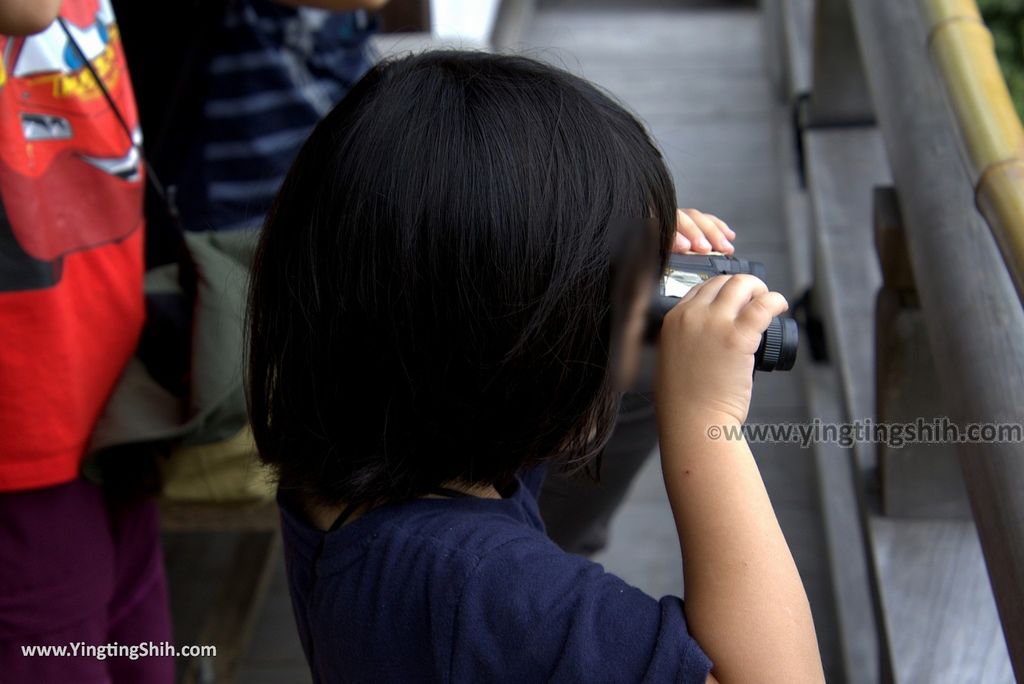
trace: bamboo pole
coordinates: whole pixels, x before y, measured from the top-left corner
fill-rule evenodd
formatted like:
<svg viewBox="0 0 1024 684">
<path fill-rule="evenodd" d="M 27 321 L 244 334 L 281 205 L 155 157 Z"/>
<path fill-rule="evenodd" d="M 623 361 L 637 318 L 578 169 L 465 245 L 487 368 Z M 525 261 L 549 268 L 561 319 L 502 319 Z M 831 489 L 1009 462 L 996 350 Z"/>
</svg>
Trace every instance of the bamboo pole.
<svg viewBox="0 0 1024 684">
<path fill-rule="evenodd" d="M 978 207 L 990 226 L 1020 299 L 1024 301 L 1024 131 L 996 58 L 992 34 L 985 25 L 974 0 L 920 0 L 927 24 L 929 51 L 941 78 L 961 132 Z"/>
</svg>

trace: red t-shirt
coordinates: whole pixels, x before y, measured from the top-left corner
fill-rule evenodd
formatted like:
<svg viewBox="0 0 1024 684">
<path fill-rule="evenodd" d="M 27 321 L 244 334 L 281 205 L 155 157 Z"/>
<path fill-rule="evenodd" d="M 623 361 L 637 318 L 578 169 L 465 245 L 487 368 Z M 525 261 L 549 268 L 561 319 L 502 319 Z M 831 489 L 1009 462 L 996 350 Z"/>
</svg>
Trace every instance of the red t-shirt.
<svg viewBox="0 0 1024 684">
<path fill-rule="evenodd" d="M 95 422 L 136 345 L 143 320 L 143 170 L 138 150 L 59 23 L 55 22 L 42 32 L 28 37 L 0 37 L 0 491 L 38 488 L 75 479 Z M 61 14 L 69 32 L 104 83 L 138 143 L 138 119 L 119 34 L 108 0 L 63 0 Z"/>
</svg>

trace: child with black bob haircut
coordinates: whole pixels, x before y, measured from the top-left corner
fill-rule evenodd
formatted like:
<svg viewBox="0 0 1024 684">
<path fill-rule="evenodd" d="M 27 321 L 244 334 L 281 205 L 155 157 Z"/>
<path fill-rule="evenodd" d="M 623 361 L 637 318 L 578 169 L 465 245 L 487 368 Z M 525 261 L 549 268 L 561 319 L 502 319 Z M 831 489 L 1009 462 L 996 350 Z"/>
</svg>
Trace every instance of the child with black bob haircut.
<svg viewBox="0 0 1024 684">
<path fill-rule="evenodd" d="M 619 398 L 635 370 L 649 298 L 676 233 L 676 207 L 671 176 L 642 126 L 618 104 L 578 77 L 526 58 L 443 50 L 377 64 L 315 129 L 288 174 L 264 228 L 253 271 L 248 342 L 249 402 L 260 457 L 277 470 L 289 587 L 302 643 L 315 681 L 653 681 L 821 681 L 821 667 L 805 594 L 746 442 L 708 439 L 708 427 L 737 428 L 747 416 L 754 351 L 771 318 L 786 309 L 785 300 L 751 276 L 718 277 L 691 291 L 666 318 L 661 332 L 657 391 L 663 469 L 685 558 L 687 599 L 650 597 L 589 561 L 563 552 L 545 536 L 534 496 L 547 462 L 583 464 L 599 451 L 613 428 Z"/>
</svg>

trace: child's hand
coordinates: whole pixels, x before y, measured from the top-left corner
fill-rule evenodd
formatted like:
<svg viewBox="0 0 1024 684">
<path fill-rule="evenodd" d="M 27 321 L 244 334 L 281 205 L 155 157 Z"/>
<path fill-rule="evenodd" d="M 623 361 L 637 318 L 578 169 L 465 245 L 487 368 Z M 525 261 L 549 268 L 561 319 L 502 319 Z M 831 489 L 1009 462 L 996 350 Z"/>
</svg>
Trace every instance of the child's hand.
<svg viewBox="0 0 1024 684">
<path fill-rule="evenodd" d="M 704 213 L 694 209 L 677 209 L 677 230 L 672 249 L 674 253 L 684 254 L 689 252 L 704 253 L 715 251 L 730 255 L 736 250 L 730 241 L 736 239 L 736 234 L 724 221 L 713 215 Z"/>
<path fill-rule="evenodd" d="M 715 277 L 691 289 L 665 317 L 660 334 L 657 383 L 658 407 L 661 420 L 666 424 L 690 420 L 700 421 L 703 429 L 712 424 L 741 424 L 746 419 L 751 395 L 754 355 L 771 320 L 789 307 L 782 294 L 769 291 L 766 285 L 756 277 L 746 274 Z"/>
</svg>

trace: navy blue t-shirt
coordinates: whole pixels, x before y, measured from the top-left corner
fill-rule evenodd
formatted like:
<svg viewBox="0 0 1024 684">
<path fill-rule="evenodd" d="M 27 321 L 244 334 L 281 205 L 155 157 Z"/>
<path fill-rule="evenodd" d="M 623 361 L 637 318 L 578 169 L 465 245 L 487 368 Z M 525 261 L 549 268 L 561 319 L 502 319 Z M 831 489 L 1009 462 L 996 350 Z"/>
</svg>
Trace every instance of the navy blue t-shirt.
<svg viewBox="0 0 1024 684">
<path fill-rule="evenodd" d="M 712 664 L 687 631 L 681 599 L 672 596 L 656 600 L 589 561 L 564 552 L 546 537 L 532 490 L 520 480 L 514 493 L 501 500 L 476 498 L 423 499 L 379 507 L 332 532 L 324 533 L 306 523 L 304 517 L 282 503 L 283 536 L 289 586 L 302 645 L 316 682 L 535 682 L 705 682 Z"/>
</svg>

